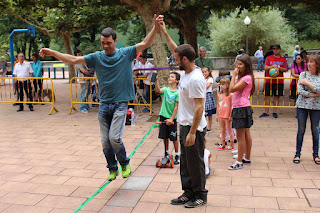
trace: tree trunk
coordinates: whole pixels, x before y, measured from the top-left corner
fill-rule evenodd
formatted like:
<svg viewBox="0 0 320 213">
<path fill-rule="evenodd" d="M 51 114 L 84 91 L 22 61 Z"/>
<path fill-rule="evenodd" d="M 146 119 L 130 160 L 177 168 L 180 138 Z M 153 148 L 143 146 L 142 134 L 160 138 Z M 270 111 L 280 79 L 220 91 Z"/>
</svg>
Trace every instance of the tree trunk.
<svg viewBox="0 0 320 213">
<path fill-rule="evenodd" d="M 71 44 L 71 39 L 70 34 L 64 33 L 60 33 L 62 37 L 66 53 L 72 55 L 74 55 Z M 75 67 L 76 66 L 68 64 L 70 65 L 68 65 L 69 75 L 69 80 L 70 80 L 74 77 L 76 77 L 75 71 Z"/>
<path fill-rule="evenodd" d="M 166 55 L 164 43 L 160 32 L 158 32 L 153 43 L 152 42 L 151 48 L 155 67 L 168 67 L 167 55 Z M 151 30 L 154 24 L 153 23 L 153 14 L 142 10 L 140 14 L 144 22 L 146 29 L 146 34 L 148 34 Z M 167 85 L 167 80 L 169 76 L 169 70 L 160 70 L 159 72 L 158 70 L 158 75 L 159 83 L 161 87 Z"/>
<path fill-rule="evenodd" d="M 197 18 L 192 15 L 193 14 L 188 14 L 187 10 L 183 15 L 180 16 L 180 19 L 182 23 L 183 27 L 182 31 L 184 38 L 186 41 L 186 43 L 190 44 L 194 49 L 196 53 L 196 54 L 198 58 L 198 49 L 197 34 L 198 36 L 197 27 Z"/>
</svg>

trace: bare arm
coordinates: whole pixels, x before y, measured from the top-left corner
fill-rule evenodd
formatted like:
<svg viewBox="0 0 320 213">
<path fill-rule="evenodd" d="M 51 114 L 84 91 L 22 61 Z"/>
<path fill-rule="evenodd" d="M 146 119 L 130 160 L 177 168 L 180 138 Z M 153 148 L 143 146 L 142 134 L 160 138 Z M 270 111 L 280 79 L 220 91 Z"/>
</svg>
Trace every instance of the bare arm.
<svg viewBox="0 0 320 213">
<path fill-rule="evenodd" d="M 208 89 L 212 84 L 213 83 L 209 82 L 206 84 L 206 89 Z"/>
<path fill-rule="evenodd" d="M 297 74 L 295 74 L 295 69 L 291 69 L 291 73 L 292 77 L 299 78 L 299 75 Z"/>
<path fill-rule="evenodd" d="M 174 50 L 175 50 L 177 46 L 176 44 L 171 38 L 166 29 L 164 22 L 162 21 L 160 24 L 160 28 L 161 32 L 163 35 L 166 41 L 168 47 L 172 55 L 173 53 L 174 55 Z"/>
<path fill-rule="evenodd" d="M 159 29 L 159 20 L 164 18 L 162 17 L 164 16 L 160 15 L 157 17 L 156 18 L 156 14 L 154 14 L 154 25 L 152 29 L 149 34 L 145 37 L 143 41 L 137 44 L 136 45 L 136 52 L 137 54 L 150 46 L 154 40 Z"/>
<path fill-rule="evenodd" d="M 247 87 L 247 84 L 243 81 L 239 81 L 236 83 L 235 84 L 235 79 L 239 72 L 239 71 L 236 67 L 232 74 L 232 77 L 231 82 L 229 88 L 229 92 L 233 93 L 234 92 L 239 91 L 245 88 L 246 85 Z"/>
<path fill-rule="evenodd" d="M 167 125 L 169 124 L 170 125 L 173 121 L 174 120 L 178 110 L 178 104 L 180 103 L 176 102 L 175 101 L 175 105 L 171 118 L 167 120 L 166 119 Z"/>
<path fill-rule="evenodd" d="M 194 98 L 195 108 L 194 116 L 193 118 L 193 122 L 192 124 L 189 132 L 186 139 L 186 146 L 193 146 L 195 142 L 195 136 L 197 129 L 198 128 L 201 121 L 202 116 L 204 108 L 204 98 Z"/>
<path fill-rule="evenodd" d="M 160 87 L 158 82 L 158 78 L 156 78 L 155 84 L 155 88 L 158 93 L 162 94 L 163 93 L 163 89 L 161 88 Z"/>
<path fill-rule="evenodd" d="M 71 64 L 79 64 L 86 65 L 86 62 L 83 56 L 74 56 L 67 54 L 58 52 L 54 50 L 52 50 L 48 48 L 42 48 L 39 53 L 41 57 L 48 56 L 52 56 L 64 62 L 64 63 Z"/>
</svg>

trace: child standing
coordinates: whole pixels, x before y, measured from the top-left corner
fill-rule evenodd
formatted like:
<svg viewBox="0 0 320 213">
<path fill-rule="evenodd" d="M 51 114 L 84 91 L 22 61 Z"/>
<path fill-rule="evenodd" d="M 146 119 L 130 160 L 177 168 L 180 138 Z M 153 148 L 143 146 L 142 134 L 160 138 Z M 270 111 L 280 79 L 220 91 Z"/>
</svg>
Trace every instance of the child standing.
<svg viewBox="0 0 320 213">
<path fill-rule="evenodd" d="M 212 115 L 215 114 L 216 114 L 216 108 L 214 98 L 212 93 L 213 89 L 212 87 L 213 83 L 212 71 L 210 67 L 208 66 L 204 66 L 202 69 L 202 71 L 203 75 L 206 80 L 206 91 L 205 110 L 205 117 L 207 117 L 207 133 L 208 133 L 212 132 L 211 128 L 212 122 Z"/>
<path fill-rule="evenodd" d="M 253 111 L 251 107 L 249 97 L 254 93 L 255 87 L 252 63 L 249 56 L 245 54 L 241 56 L 237 59 L 237 63 L 236 67 L 233 72 L 229 90 L 233 93 L 233 98 L 232 105 L 233 103 L 232 118 L 232 127 L 236 129 L 237 136 L 238 142 L 238 157 L 236 162 L 231 165 L 228 169 L 233 170 L 242 168 L 244 163 L 245 164 L 251 165 L 250 155 L 251 155 L 252 140 L 249 128 L 253 125 L 253 120 L 252 115 Z M 236 84 L 236 78 L 238 79 Z M 245 157 L 242 155 L 245 154 Z"/>
<path fill-rule="evenodd" d="M 219 150 L 223 150 L 223 148 L 227 151 L 234 150 L 234 136 L 231 125 L 231 120 L 232 100 L 232 96 L 229 91 L 230 82 L 230 78 L 222 78 L 220 81 L 220 87 L 221 91 L 218 95 L 218 111 L 216 119 L 218 123 L 219 122 L 221 130 L 221 143 L 218 149 Z M 230 145 L 225 149 L 225 148 L 226 142 L 225 140 L 226 136 L 226 129 L 228 130 L 230 137 Z"/>
<path fill-rule="evenodd" d="M 178 108 L 179 96 L 179 92 L 177 86 L 180 79 L 180 74 L 176 72 L 170 72 L 168 82 L 171 86 L 160 88 L 158 83 L 158 79 L 156 79 L 155 84 L 156 91 L 162 95 L 163 95 L 163 100 L 160 111 L 160 120 L 162 123 L 159 129 L 159 134 L 158 138 L 163 139 L 165 148 L 165 157 L 169 157 L 169 139 L 173 142 L 175 150 L 175 158 L 174 163 L 175 165 L 179 164 L 180 160 L 179 153 L 179 146 L 177 138 L 177 125 L 176 120 Z"/>
</svg>

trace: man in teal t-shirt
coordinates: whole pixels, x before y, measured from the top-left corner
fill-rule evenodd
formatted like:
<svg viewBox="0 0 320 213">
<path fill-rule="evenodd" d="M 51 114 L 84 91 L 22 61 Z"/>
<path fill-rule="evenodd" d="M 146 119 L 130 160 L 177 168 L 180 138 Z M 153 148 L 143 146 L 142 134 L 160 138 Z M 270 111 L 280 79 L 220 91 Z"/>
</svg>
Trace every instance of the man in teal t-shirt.
<svg viewBox="0 0 320 213">
<path fill-rule="evenodd" d="M 154 18 L 154 26 L 150 32 L 142 42 L 130 47 L 116 49 L 117 38 L 116 33 L 112 28 L 105 28 L 101 33 L 100 40 L 103 51 L 99 51 L 85 56 L 74 56 L 62 53 L 46 48 L 40 50 L 40 56 L 53 56 L 68 64 L 80 64 L 85 65 L 96 70 L 97 76 L 99 82 L 100 98 L 99 114 L 98 115 L 103 152 L 107 161 L 107 168 L 109 168 L 109 174 L 107 178 L 110 181 L 115 179 L 118 174 L 118 160 L 122 168 L 122 177 L 126 178 L 131 175 L 130 160 L 126 155 L 126 151 L 121 138 L 123 133 L 125 122 L 126 112 L 128 105 L 128 101 L 135 98 L 133 83 L 133 74 L 131 65 L 137 54 L 151 45 L 159 29 L 159 23 L 163 18 L 162 14 Z"/>
</svg>

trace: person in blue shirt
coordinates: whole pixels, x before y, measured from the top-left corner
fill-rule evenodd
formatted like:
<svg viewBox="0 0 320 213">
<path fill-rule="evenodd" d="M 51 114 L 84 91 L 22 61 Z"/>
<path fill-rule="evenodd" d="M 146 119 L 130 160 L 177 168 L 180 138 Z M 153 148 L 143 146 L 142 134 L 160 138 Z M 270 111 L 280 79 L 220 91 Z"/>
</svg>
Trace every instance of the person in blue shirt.
<svg viewBox="0 0 320 213">
<path fill-rule="evenodd" d="M 33 53 L 32 56 L 33 62 L 31 66 L 32 66 L 33 72 L 33 77 L 43 77 L 42 67 L 42 63 L 39 59 L 39 55 L 37 53 Z M 35 93 L 35 101 L 39 101 L 42 102 L 43 100 L 43 79 L 34 79 L 33 82 Z M 39 100 L 39 96 L 41 97 Z"/>
<path fill-rule="evenodd" d="M 298 44 L 297 46 L 296 44 L 295 49 L 293 53 L 293 60 L 297 59 L 296 58 L 296 55 L 300 54 L 300 50 L 299 52 L 300 48 Z"/>
<path fill-rule="evenodd" d="M 131 175 L 130 160 L 126 155 L 126 150 L 121 138 L 124 130 L 128 101 L 135 99 L 133 83 L 132 61 L 135 59 L 137 54 L 151 45 L 159 29 L 159 23 L 163 18 L 162 14 L 158 16 L 154 15 L 154 25 L 149 34 L 145 37 L 143 41 L 133 46 L 116 49 L 117 37 L 116 32 L 111 28 L 105 28 L 101 33 L 100 40 L 103 51 L 98 51 L 85 56 L 74 56 L 62 53 L 46 48 L 40 50 L 40 56 L 52 56 L 68 64 L 81 64 L 95 69 L 99 83 L 100 95 L 100 103 L 98 116 L 100 127 L 101 141 L 109 172 L 107 179 L 110 181 L 114 180 L 118 174 L 118 160 L 122 168 L 122 177 L 126 178 Z"/>
</svg>

